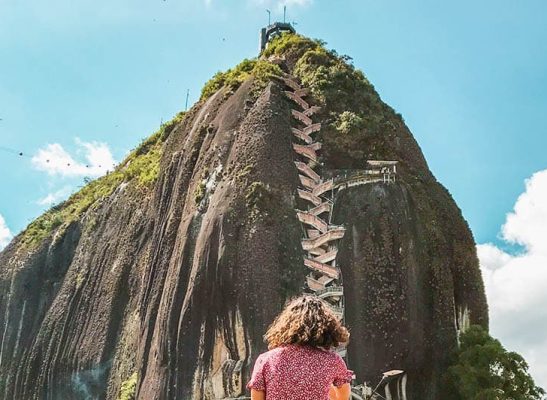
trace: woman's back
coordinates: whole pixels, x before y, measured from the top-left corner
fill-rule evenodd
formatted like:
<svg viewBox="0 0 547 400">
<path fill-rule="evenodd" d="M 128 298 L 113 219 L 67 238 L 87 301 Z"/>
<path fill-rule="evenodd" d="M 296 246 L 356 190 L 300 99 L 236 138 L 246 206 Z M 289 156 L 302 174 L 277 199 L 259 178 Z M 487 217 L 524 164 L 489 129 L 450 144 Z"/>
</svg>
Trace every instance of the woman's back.
<svg viewBox="0 0 547 400">
<path fill-rule="evenodd" d="M 315 347 L 304 345 L 290 344 L 278 347 L 260 355 L 256 361 L 251 380 L 247 386 L 256 390 L 265 391 L 267 400 L 300 400 L 304 399 L 311 400 L 329 400 L 329 390 L 332 384 L 339 386 L 350 382 L 353 373 L 347 369 L 344 360 L 336 353 Z"/>
</svg>

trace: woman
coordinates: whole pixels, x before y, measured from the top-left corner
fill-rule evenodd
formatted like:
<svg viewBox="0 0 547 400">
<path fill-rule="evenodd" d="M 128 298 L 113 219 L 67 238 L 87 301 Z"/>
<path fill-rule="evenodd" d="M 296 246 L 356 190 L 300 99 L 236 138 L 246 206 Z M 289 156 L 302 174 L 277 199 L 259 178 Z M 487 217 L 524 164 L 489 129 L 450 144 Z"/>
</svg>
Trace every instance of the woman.
<svg viewBox="0 0 547 400">
<path fill-rule="evenodd" d="M 311 295 L 304 295 L 291 301 L 277 317 L 269 328 L 265 336 L 269 351 L 260 355 L 256 360 L 251 379 L 247 385 L 251 392 L 251 400 L 348 400 L 350 395 L 350 383 L 354 372 L 347 369 L 343 359 L 332 350 L 349 339 L 349 333 L 323 300 Z"/>
</svg>

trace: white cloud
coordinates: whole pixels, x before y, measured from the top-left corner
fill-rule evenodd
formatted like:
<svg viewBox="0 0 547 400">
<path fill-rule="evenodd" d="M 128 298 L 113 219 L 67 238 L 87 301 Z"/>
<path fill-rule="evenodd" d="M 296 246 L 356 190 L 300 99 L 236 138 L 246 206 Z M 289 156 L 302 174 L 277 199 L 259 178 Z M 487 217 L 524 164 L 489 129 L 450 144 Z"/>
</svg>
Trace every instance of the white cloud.
<svg viewBox="0 0 547 400">
<path fill-rule="evenodd" d="M 54 192 L 50 193 L 46 196 L 40 199 L 36 202 L 38 205 L 49 206 L 56 204 L 63 200 L 72 192 L 72 188 L 68 186 L 66 186 L 61 189 Z"/>
<path fill-rule="evenodd" d="M 1 214 L 0 216 L 0 250 L 2 250 L 9 243 L 13 236 L 5 221 L 5 220 Z"/>
<path fill-rule="evenodd" d="M 507 348 L 521 353 L 530 364 L 532 374 L 540 386 L 547 387 L 547 331 L 547 169 L 536 173 L 526 181 L 526 191 L 519 196 L 512 212 L 507 215 L 506 221 L 501 230 L 501 237 L 507 244 L 517 244 L 523 246 L 523 253 L 514 255 L 509 254 L 492 244 L 483 244 L 477 246 L 482 271 L 489 303 L 492 334 L 500 339 Z"/>
<path fill-rule="evenodd" d="M 41 149 L 33 156 L 32 161 L 33 166 L 38 170 L 46 172 L 50 175 L 54 176 L 73 177 L 81 176 L 98 177 L 113 169 L 114 164 L 116 163 L 107 144 L 98 142 L 86 142 L 76 139 L 76 144 L 78 147 L 77 155 L 84 158 L 85 162 L 78 161 L 71 155 L 59 143 L 49 144 Z"/>
</svg>

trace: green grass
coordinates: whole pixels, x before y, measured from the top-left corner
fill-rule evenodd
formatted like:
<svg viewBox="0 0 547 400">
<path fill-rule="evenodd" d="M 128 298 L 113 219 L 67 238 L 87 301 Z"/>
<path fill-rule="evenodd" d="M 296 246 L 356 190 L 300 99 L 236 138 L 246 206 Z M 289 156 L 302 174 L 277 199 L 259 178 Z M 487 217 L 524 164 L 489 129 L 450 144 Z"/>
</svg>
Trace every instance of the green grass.
<svg viewBox="0 0 547 400">
<path fill-rule="evenodd" d="M 246 165 L 246 166 L 237 172 L 235 177 L 236 181 L 240 182 L 246 180 L 248 175 L 251 174 L 254 168 L 254 165 Z"/>
<path fill-rule="evenodd" d="M 135 371 L 128 379 L 123 382 L 121 386 L 119 395 L 117 400 L 134 400 L 135 398 L 137 381 L 138 379 L 137 373 Z"/>
<path fill-rule="evenodd" d="M 271 78 L 275 76 L 280 76 L 282 72 L 279 66 L 263 60 L 251 59 L 246 59 L 231 70 L 224 72 L 217 72 L 205 85 L 202 90 L 201 96 L 201 100 L 206 99 L 225 86 L 231 91 L 235 90 L 246 80 L 252 76 L 255 78 L 253 90 L 254 93 L 265 87 Z"/>
<path fill-rule="evenodd" d="M 251 183 L 247 189 L 245 196 L 246 202 L 247 207 L 252 210 L 256 210 L 265 209 L 266 202 L 268 201 L 271 195 L 269 187 L 261 181 L 256 181 Z"/>
<path fill-rule="evenodd" d="M 204 197 L 206 192 L 206 184 L 204 181 L 200 181 L 196 188 L 194 192 L 194 200 L 196 205 L 200 204 Z"/>
<path fill-rule="evenodd" d="M 363 127 L 363 118 L 354 113 L 350 111 L 345 111 L 338 115 L 336 121 L 334 122 L 334 126 L 337 131 L 342 134 L 350 134 L 356 132 Z"/>
<path fill-rule="evenodd" d="M 184 117 L 184 113 L 179 113 L 175 118 L 161 126 L 159 130 L 141 143 L 136 149 L 132 151 L 126 159 L 111 172 L 104 176 L 90 182 L 64 202 L 52 208 L 31 223 L 22 234 L 20 242 L 24 247 L 33 247 L 39 244 L 55 230 L 60 227 L 66 227 L 72 222 L 79 219 L 83 213 L 92 207 L 98 201 L 111 195 L 121 183 L 126 182 L 144 190 L 151 187 L 159 175 L 159 166 L 164 142 L 174 128 Z"/>
<path fill-rule="evenodd" d="M 278 37 L 268 44 L 268 46 L 262 53 L 265 57 L 269 57 L 273 55 L 278 56 L 282 56 L 294 58 L 299 58 L 308 51 L 324 47 L 325 42 L 308 38 L 298 34 L 285 33 Z"/>
</svg>

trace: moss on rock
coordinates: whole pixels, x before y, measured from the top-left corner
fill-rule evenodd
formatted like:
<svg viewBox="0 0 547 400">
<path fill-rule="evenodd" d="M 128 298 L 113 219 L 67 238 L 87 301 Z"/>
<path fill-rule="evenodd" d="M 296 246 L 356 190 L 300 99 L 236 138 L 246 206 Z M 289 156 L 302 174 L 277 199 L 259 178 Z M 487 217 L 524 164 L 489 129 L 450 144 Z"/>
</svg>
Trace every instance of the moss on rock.
<svg viewBox="0 0 547 400">
<path fill-rule="evenodd" d="M 203 86 L 200 100 L 206 99 L 222 88 L 225 87 L 232 91 L 236 89 L 246 80 L 252 76 L 254 79 L 252 93 L 256 94 L 259 91 L 264 88 L 271 78 L 275 76 L 280 76 L 282 72 L 279 66 L 263 60 L 251 59 L 246 59 L 231 70 L 224 72 L 218 72 Z"/>
<path fill-rule="evenodd" d="M 133 400 L 135 399 L 137 380 L 138 377 L 135 371 L 128 379 L 123 382 L 121 386 L 119 395 L 117 400 Z"/>
</svg>

